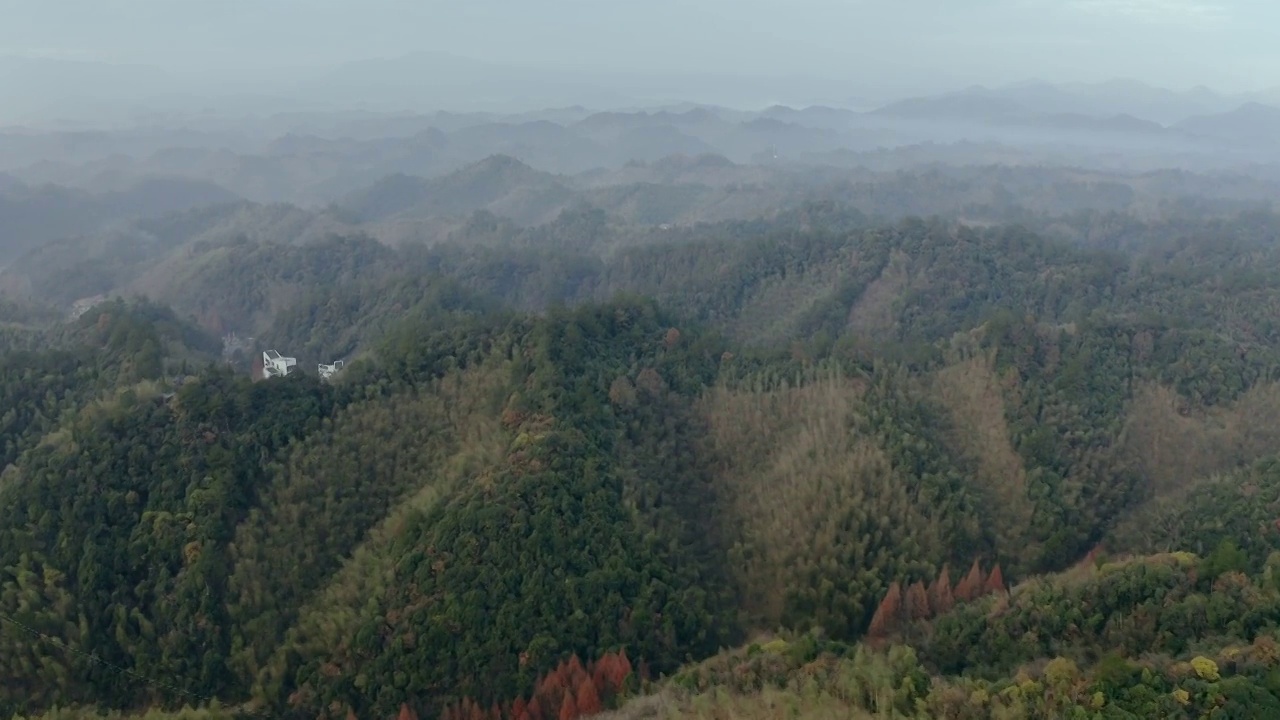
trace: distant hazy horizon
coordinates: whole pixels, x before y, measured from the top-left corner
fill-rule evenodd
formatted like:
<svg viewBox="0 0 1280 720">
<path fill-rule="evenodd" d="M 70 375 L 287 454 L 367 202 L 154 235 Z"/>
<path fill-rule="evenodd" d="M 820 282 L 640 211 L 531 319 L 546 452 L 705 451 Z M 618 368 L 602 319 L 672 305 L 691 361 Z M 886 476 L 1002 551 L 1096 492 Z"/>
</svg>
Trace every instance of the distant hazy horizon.
<svg viewBox="0 0 1280 720">
<path fill-rule="evenodd" d="M 312 68 L 429 50 L 498 63 L 565 69 L 586 68 L 609 73 L 808 75 L 907 84 L 945 75 L 947 84 L 1006 83 L 1037 76 L 1053 82 L 1096 81 L 1125 76 L 1173 89 L 1204 85 L 1228 92 L 1254 91 L 1280 83 L 1280 50 L 1273 41 L 1280 22 L 1280 5 L 1266 0 L 921 0 L 653 0 L 645 3 L 608 3 L 583 0 L 469 0 L 465 3 L 388 0 L 267 0 L 214 3 L 179 0 L 0 0 L 6 22 L 0 29 L 0 54 L 153 65 L 182 70 Z"/>
<path fill-rule="evenodd" d="M 1210 96 L 1233 102 L 1280 104 L 1280 88 L 1260 86 L 1257 93 L 1232 93 L 1215 86 L 1168 87 L 1139 78 L 1115 76 L 1091 80 L 1065 81 L 1029 75 L 1014 81 L 950 81 L 946 75 L 914 82 L 861 83 L 823 75 L 614 71 L 509 65 L 450 54 L 423 52 L 363 59 L 329 66 L 266 68 L 251 71 L 173 69 L 157 66 L 0 55 L 0 92 L 8 101 L 0 109 L 0 125 L 38 125 L 60 120 L 87 127 L 133 122 L 157 113 L 233 117 L 302 112 L 422 113 L 431 111 L 517 113 L 577 105 L 601 112 L 698 104 L 753 112 L 776 104 L 794 107 L 821 106 L 867 111 L 907 98 L 945 94 L 980 88 L 1002 91 L 1047 86 L 1118 96 L 1157 93 L 1188 97 Z"/>
<path fill-rule="evenodd" d="M 646 3 L 606 3 L 581 0 L 470 0 L 466 3 L 315 0 L 206 3 L 182 0 L 0 0 L 0 92 L 6 99 L 0 123 L 68 116 L 103 117 L 140 105 L 163 112 L 208 107 L 225 112 L 283 109 L 458 110 L 528 110 L 571 102 L 610 108 L 692 101 L 747 109 L 771 104 L 864 106 L 978 85 L 996 87 L 1036 80 L 1052 83 L 1097 83 L 1122 78 L 1180 91 L 1204 86 L 1225 94 L 1270 92 L 1280 84 L 1279 4 L 1262 0 L 789 0 L 652 0 Z"/>
</svg>

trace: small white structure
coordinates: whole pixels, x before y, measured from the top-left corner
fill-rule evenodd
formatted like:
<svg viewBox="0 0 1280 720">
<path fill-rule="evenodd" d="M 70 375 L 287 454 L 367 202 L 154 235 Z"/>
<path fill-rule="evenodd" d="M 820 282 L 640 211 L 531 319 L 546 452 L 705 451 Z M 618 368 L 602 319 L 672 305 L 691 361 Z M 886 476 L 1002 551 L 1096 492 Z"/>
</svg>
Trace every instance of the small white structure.
<svg viewBox="0 0 1280 720">
<path fill-rule="evenodd" d="M 270 350 L 263 353 L 263 378 L 267 379 L 286 376 L 293 372 L 297 363 L 296 358 L 281 356 L 276 350 Z"/>
<path fill-rule="evenodd" d="M 319 377 L 323 380 L 328 380 L 338 373 L 344 366 L 344 361 L 339 360 L 331 364 L 319 364 L 318 369 Z"/>
<path fill-rule="evenodd" d="M 94 307 L 106 301 L 106 295 L 101 294 L 90 297 L 84 298 L 75 301 L 70 312 L 70 319 L 75 320 L 81 317 Z"/>
</svg>

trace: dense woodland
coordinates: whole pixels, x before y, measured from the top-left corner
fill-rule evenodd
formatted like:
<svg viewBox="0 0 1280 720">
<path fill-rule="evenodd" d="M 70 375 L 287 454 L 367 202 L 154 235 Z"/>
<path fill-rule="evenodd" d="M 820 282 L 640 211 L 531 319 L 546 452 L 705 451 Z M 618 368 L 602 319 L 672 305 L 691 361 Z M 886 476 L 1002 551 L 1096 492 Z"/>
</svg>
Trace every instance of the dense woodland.
<svg viewBox="0 0 1280 720">
<path fill-rule="evenodd" d="M 430 214 L 412 201 L 423 193 L 454 208 L 444 181 L 408 182 L 322 212 L 234 205 L 179 212 L 109 236 L 49 243 L 22 257 L 0 287 L 0 717 L 70 720 L 93 717 L 520 720 L 707 717 L 1255 717 L 1280 705 L 1280 214 L 1261 208 L 1172 200 L 1142 204 L 1109 185 L 1019 181 L 1023 196 L 964 202 L 976 178 L 1003 170 L 925 173 L 794 204 L 761 217 L 661 227 L 587 203 L 523 224 L 478 207 L 427 241 L 386 242 L 369 220 Z M 246 353 L 224 356 L 218 337 L 231 331 L 300 359 L 300 373 L 260 382 Z M 948 211 L 902 219 L 918 191 Z M 349 361 L 331 383 L 315 378 L 315 362 Z M 99 293 L 107 298 L 70 320 L 70 303 Z"/>
</svg>

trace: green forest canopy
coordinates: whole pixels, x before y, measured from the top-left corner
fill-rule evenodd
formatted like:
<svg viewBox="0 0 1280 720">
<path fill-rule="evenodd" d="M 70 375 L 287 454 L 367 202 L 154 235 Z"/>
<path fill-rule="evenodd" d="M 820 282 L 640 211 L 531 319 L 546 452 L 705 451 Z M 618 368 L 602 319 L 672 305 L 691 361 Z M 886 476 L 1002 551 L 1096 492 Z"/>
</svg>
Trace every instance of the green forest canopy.
<svg viewBox="0 0 1280 720">
<path fill-rule="evenodd" d="M 275 253 L 222 255 L 219 283 L 189 288 L 200 303 L 234 316 L 238 293 L 303 288 L 261 319 L 264 329 L 317 356 L 362 355 L 331 384 L 304 373 L 260 383 L 219 360 L 217 343 L 183 316 L 148 301 L 110 301 L 68 324 L 15 315 L 25 332 L 0 362 L 0 677 L 0 715 L 36 716 L 74 705 L 128 713 L 218 701 L 278 718 L 431 716 L 496 705 L 504 718 L 537 703 L 578 704 L 583 692 L 615 705 L 649 678 L 678 705 L 722 685 L 744 704 L 754 693 L 882 711 L 832 687 L 873 674 L 904 712 L 944 707 L 979 718 L 997 707 L 1051 715 L 1071 707 L 1179 714 L 1276 701 L 1266 640 L 1275 635 L 1276 472 L 1280 412 L 1276 217 L 1253 215 L 1137 231 L 1086 247 L 1011 225 L 977 229 L 939 220 L 877 225 L 813 208 L 799 231 L 793 219 L 721 225 L 700 239 L 633 245 L 604 256 L 531 244 L 507 256 L 493 244 L 390 251 L 342 240 Z M 718 651 L 782 628 L 791 639 L 723 655 Z M 626 688 L 604 678 L 622 652 L 635 666 Z M 747 663 L 740 678 L 702 677 L 720 662 Z M 255 258 L 259 273 L 237 272 L 240 256 Z M 1138 557 L 1104 564 L 1101 554 Z"/>
</svg>

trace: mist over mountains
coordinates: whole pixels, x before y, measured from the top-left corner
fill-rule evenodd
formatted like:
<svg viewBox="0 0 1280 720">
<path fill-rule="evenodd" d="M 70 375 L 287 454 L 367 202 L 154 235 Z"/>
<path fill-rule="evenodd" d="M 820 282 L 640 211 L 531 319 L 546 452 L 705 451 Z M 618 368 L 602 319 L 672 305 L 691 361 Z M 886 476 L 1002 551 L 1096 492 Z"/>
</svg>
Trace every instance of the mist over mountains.
<svg viewBox="0 0 1280 720">
<path fill-rule="evenodd" d="M 1179 92 L 1122 79 L 1096 83 L 1059 83 L 1031 80 L 999 87 L 975 86 L 955 93 L 936 79 L 927 83 L 849 78 L 832 69 L 807 75 L 714 74 L 693 72 L 629 72 L 490 62 L 438 52 L 419 52 L 407 55 L 362 60 L 327 66 L 202 70 L 29 57 L 0 57 L 0 91 L 8 102 L 0 112 L 0 124 L 67 122 L 80 124 L 131 123 L 175 114 L 193 123 L 217 123 L 217 116 L 268 115 L 296 112 L 388 112 L 481 111 L 512 114 L 536 108 L 581 106 L 605 110 L 665 106 L 693 100 L 703 104 L 756 109 L 775 104 L 803 107 L 813 105 L 867 111 L 905 98 L 942 94 L 979 97 L 1016 104 L 1029 111 L 1047 114 L 1130 115 L 1168 125 L 1193 115 L 1222 113 L 1248 102 L 1280 104 L 1280 88 L 1230 96 L 1202 86 Z"/>
<path fill-rule="evenodd" d="M 166 177 L 213 185 L 247 200 L 320 207 L 395 175 L 437 179 L 500 153 L 543 172 L 584 177 L 674 157 L 723 156 L 729 163 L 770 169 L 833 168 L 896 171 L 934 162 L 1062 165 L 1131 174 L 1175 167 L 1197 172 L 1266 172 L 1280 160 L 1280 92 L 1230 96 L 1202 88 L 1178 92 L 1120 80 L 1091 85 L 1030 82 L 996 88 L 979 87 L 858 106 L 857 102 L 748 104 L 679 102 L 679 97 L 710 97 L 705 88 L 752 88 L 761 99 L 785 85 L 791 98 L 857 95 L 827 80 L 807 84 L 744 78 L 738 86 L 718 78 L 600 80 L 610 93 L 593 95 L 595 85 L 556 80 L 560 75 L 428 54 L 341 66 L 273 79 L 270 73 L 238 84 L 245 104 L 216 94 L 218 84 L 211 81 L 177 92 L 178 79 L 153 68 L 58 61 L 4 60 L 0 86 L 17 106 L 56 108 L 40 104 L 60 96 L 88 104 L 102 96 L 125 114 L 83 106 L 95 122 L 58 130 L 58 123 L 0 128 L 0 168 L 10 184 L 57 185 L 95 193 L 121 193 L 140 183 Z M 488 96 L 505 98 L 507 111 L 480 110 Z"/>
<path fill-rule="evenodd" d="M 552 223 L 563 213 L 595 209 L 625 224 L 681 226 L 769 216 L 806 202 L 837 202 L 886 218 L 923 212 L 999 222 L 1012 206 L 1050 214 L 1094 207 L 1151 213 L 1160 203 L 1198 201 L 1240 206 L 1273 202 L 1280 172 L 1280 111 L 1275 93 L 1229 96 L 1202 87 L 1180 92 L 1122 80 L 1096 84 L 1029 82 L 883 100 L 751 105 L 678 101 L 682 97 L 706 97 L 702 83 L 769 93 L 786 85 L 791 95 L 857 96 L 857 89 L 815 80 L 808 86 L 745 78 L 738 87 L 715 78 L 600 80 L 611 92 L 597 96 L 583 74 L 555 75 L 433 53 L 247 80 L 230 78 L 247 104 L 230 103 L 211 79 L 176 93 L 177 76 L 154 68 L 65 61 L 4 60 L 0 82 L 18 106 L 56 97 L 151 108 L 146 114 L 100 114 L 72 129 L 54 123 L 0 128 L 0 266 L 56 241 L 76 243 L 130 234 L 136 221 L 244 202 L 308 217 L 302 225 L 364 232 L 391 244 L 447 239 L 479 211 L 524 228 Z M 506 98 L 508 111 L 477 110 L 485 93 Z M 102 279 L 65 288 L 119 290 Z M 258 237 L 286 240 L 279 224 Z M 206 111 L 192 111 L 195 101 L 212 103 Z M 928 191 L 912 193 L 928 177 Z"/>
<path fill-rule="evenodd" d="M 0 113 L 0 122 L 17 123 L 60 121 L 82 125 L 88 121 L 123 123 L 171 114 L 201 116 L 210 107 L 231 115 L 321 111 L 426 112 L 443 110 L 512 113 L 535 108 L 579 105 L 601 108 L 621 108 L 669 104 L 693 97 L 707 103 L 751 107 L 781 102 L 810 104 L 820 100 L 845 104 L 855 98 L 825 95 L 835 84 L 827 78 L 680 73 L 610 73 L 581 69 L 542 68 L 494 63 L 440 53 L 423 52 L 405 56 L 355 61 L 333 66 L 212 72 L 167 70 L 149 66 L 31 58 L 0 57 L 0 91 L 9 101 Z"/>
<path fill-rule="evenodd" d="M 157 58 L 190 38 L 193 52 L 164 67 L 27 59 L 0 59 L 0 545 L 0 718 L 151 720 L 649 720 L 874 718 L 1280 717 L 1280 90 L 1230 94 L 1203 87 L 1177 91 L 1128 80 L 959 86 L 939 67 L 927 81 L 847 79 L 817 62 L 811 76 L 695 73 L 520 66 L 430 52 L 326 66 L 210 70 L 189 6 L 135 32 Z M 930 21 L 969 15 L 971 33 L 931 38 L 963 48 L 1007 15 L 1050 6 L 945 4 Z M 349 53 L 304 35 L 288 39 L 293 54 Z M 80 5 L 104 23 L 125 23 L 123 6 Z M 702 51 L 701 28 L 683 14 L 670 21 Z M 479 15 L 470 18 L 485 39 L 516 36 Z M 295 29 L 290 2 L 256 9 Z M 312 22 L 312 31 L 363 40 L 355 28 Z M 62 41 L 60 18 L 46 17 L 47 37 Z M 349 21 L 387 25 L 362 7 Z"/>
</svg>

